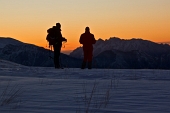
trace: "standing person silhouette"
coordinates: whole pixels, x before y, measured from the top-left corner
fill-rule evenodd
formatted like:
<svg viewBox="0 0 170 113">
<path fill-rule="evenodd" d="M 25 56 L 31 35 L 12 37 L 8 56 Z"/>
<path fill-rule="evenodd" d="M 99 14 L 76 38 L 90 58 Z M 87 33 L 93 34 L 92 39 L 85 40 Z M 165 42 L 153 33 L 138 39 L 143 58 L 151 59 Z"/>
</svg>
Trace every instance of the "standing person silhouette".
<svg viewBox="0 0 170 113">
<path fill-rule="evenodd" d="M 82 69 L 84 69 L 86 66 L 87 61 L 88 63 L 88 69 L 91 69 L 92 67 L 92 63 L 93 49 L 93 44 L 97 43 L 96 42 L 96 41 L 93 34 L 90 33 L 90 28 L 88 27 L 85 28 L 85 33 L 81 34 L 79 41 L 81 45 L 82 43 L 83 47 L 84 57 L 83 62 L 81 68 Z"/>
<path fill-rule="evenodd" d="M 53 34 L 55 39 L 55 43 L 53 44 L 54 52 L 54 62 L 55 68 L 62 68 L 59 61 L 60 53 L 62 45 L 62 44 L 63 41 L 67 41 L 67 39 L 63 38 L 61 32 L 61 24 L 60 23 L 56 23 L 56 25 L 57 26 L 53 27 Z"/>
</svg>

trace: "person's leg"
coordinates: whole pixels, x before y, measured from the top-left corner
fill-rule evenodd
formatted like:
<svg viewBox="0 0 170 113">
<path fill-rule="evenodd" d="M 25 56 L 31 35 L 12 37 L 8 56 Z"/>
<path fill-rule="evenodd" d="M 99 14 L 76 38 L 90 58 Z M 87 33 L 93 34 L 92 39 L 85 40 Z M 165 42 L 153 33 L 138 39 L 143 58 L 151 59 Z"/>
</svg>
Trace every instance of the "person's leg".
<svg viewBox="0 0 170 113">
<path fill-rule="evenodd" d="M 85 69 L 86 65 L 86 62 L 83 61 L 81 67 L 81 69 Z"/>
<path fill-rule="evenodd" d="M 91 69 L 92 67 L 92 61 L 93 53 L 93 49 L 89 49 L 88 54 L 88 69 Z"/>
<path fill-rule="evenodd" d="M 60 68 L 60 64 L 59 60 L 61 48 L 61 46 L 62 45 L 58 44 L 54 46 L 54 58 L 55 68 Z"/>
<path fill-rule="evenodd" d="M 86 67 L 86 63 L 88 58 L 88 51 L 84 48 L 83 47 L 84 58 L 82 64 L 81 69 L 84 69 Z"/>
<path fill-rule="evenodd" d="M 54 45 L 53 44 L 54 54 L 54 58 L 53 56 L 54 64 L 54 65 L 56 69 L 57 59 L 56 60 L 57 53 L 56 46 Z"/>
</svg>

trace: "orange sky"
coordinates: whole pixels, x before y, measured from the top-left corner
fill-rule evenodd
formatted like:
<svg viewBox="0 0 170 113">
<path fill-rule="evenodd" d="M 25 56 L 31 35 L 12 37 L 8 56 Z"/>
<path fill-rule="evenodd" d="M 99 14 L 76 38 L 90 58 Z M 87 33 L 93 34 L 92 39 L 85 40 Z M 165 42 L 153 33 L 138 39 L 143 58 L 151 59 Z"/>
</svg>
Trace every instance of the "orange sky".
<svg viewBox="0 0 170 113">
<path fill-rule="evenodd" d="M 62 48 L 62 50 L 72 50 L 77 47 L 81 46 L 78 41 L 81 33 L 83 33 L 86 26 L 89 26 L 96 39 L 102 38 L 103 39 L 107 39 L 111 37 L 119 37 L 123 39 L 140 38 L 157 42 L 166 42 L 170 41 L 170 0 L 85 0 L 48 0 L 16 0 L 18 1 L 10 0 L 1 0 L 0 3 L 1 10 L 0 11 L 1 18 L 0 19 L 0 37 L 11 37 L 27 43 L 35 44 L 43 47 L 47 47 L 47 43 L 45 39 L 46 35 L 47 35 L 46 30 L 57 22 L 60 22 L 62 26 L 62 33 L 64 37 L 68 39 L 68 41 L 65 45 L 65 48 Z"/>
</svg>

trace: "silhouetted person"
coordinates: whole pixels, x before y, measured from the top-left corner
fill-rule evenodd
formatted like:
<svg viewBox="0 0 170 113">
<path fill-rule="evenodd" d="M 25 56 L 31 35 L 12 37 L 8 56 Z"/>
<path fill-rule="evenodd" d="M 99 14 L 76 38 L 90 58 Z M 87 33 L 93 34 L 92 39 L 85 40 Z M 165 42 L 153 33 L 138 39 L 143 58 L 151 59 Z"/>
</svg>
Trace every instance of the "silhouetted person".
<svg viewBox="0 0 170 113">
<path fill-rule="evenodd" d="M 46 31 L 48 32 L 47 38 L 50 38 L 46 40 L 50 41 L 49 42 L 49 45 L 52 45 L 54 49 L 54 62 L 55 68 L 61 68 L 59 60 L 61 48 L 62 46 L 62 41 L 67 41 L 67 39 L 63 38 L 61 32 L 61 24 L 60 23 L 56 23 L 56 26 L 54 26 Z"/>
<path fill-rule="evenodd" d="M 82 69 L 84 69 L 86 66 L 87 61 L 88 63 L 88 69 L 89 69 L 93 68 L 90 66 L 92 66 L 92 62 L 93 50 L 93 44 L 97 43 L 96 42 L 96 41 L 93 34 L 90 33 L 90 28 L 88 27 L 85 28 L 85 33 L 81 34 L 79 42 L 81 43 L 79 44 L 83 44 L 83 48 L 84 56 L 83 62 L 81 68 Z"/>
</svg>

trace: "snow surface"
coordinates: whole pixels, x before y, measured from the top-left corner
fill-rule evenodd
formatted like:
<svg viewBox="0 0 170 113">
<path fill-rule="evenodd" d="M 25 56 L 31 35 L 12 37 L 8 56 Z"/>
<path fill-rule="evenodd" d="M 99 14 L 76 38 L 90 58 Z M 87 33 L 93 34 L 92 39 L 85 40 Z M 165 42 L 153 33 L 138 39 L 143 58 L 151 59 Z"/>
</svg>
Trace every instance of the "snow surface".
<svg viewBox="0 0 170 113">
<path fill-rule="evenodd" d="M 0 113 L 170 113 L 170 70 L 153 70 L 143 69 L 137 70 L 115 69 L 95 69 L 89 70 L 87 69 L 83 70 L 76 68 L 55 69 L 52 67 L 30 67 L 24 66 L 6 61 L 0 60 Z"/>
</svg>

